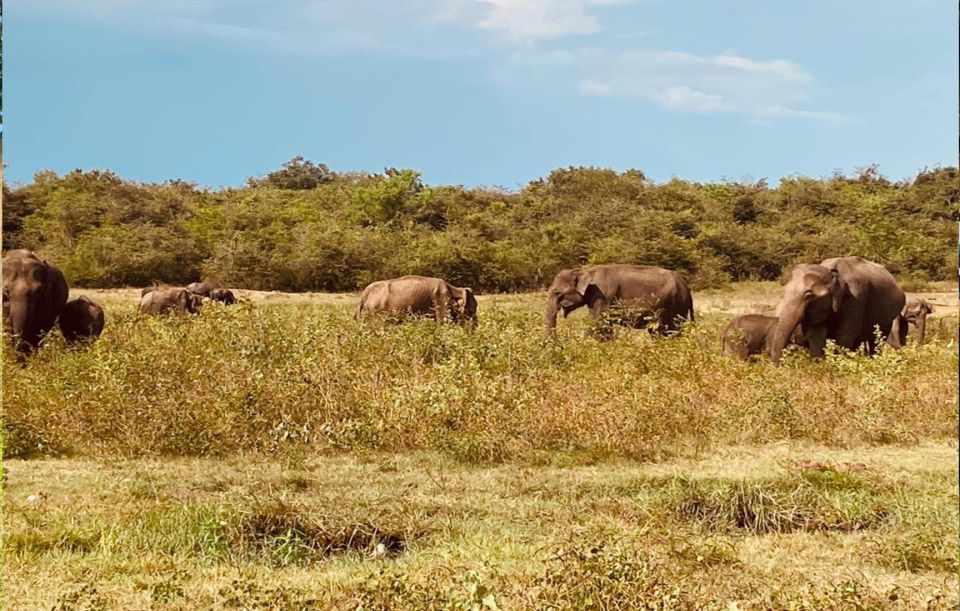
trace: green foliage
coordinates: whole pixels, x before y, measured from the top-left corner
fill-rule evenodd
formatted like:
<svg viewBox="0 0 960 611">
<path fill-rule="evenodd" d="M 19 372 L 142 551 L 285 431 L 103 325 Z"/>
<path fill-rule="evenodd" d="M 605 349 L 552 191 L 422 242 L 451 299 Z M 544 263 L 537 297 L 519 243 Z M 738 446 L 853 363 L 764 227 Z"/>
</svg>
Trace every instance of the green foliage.
<svg viewBox="0 0 960 611">
<path fill-rule="evenodd" d="M 777 279 L 791 264 L 856 253 L 887 265 L 896 275 L 915 281 L 953 279 L 956 268 L 956 226 L 960 181 L 956 168 L 924 169 L 912 181 L 893 183 L 868 167 L 851 176 L 837 175 L 821 179 L 798 176 L 784 178 L 775 189 L 763 182 L 702 184 L 676 179 L 656 185 L 637 170 L 622 172 L 598 168 L 562 168 L 514 193 L 495 189 L 424 185 L 417 171 L 388 169 L 382 175 L 337 173 L 298 156 L 267 176 L 249 179 L 246 188 L 209 191 L 178 181 L 147 185 L 122 179 L 109 172 L 38 173 L 32 183 L 4 192 L 4 248 L 30 247 L 61 265 L 74 285 L 100 287 L 164 282 L 183 285 L 202 276 L 234 287 L 294 291 L 341 291 L 359 289 L 371 280 L 409 273 L 439 275 L 482 292 L 522 290 L 545 286 L 560 268 L 612 261 L 666 266 L 682 272 L 696 289 L 743 279 Z"/>
<path fill-rule="evenodd" d="M 333 180 L 333 174 L 325 164 L 317 164 L 300 156 L 296 156 L 284 164 L 281 169 L 270 173 L 263 177 L 254 177 L 246 179 L 249 187 L 265 187 L 290 190 L 307 190 L 314 189 L 323 184 Z"/>
</svg>

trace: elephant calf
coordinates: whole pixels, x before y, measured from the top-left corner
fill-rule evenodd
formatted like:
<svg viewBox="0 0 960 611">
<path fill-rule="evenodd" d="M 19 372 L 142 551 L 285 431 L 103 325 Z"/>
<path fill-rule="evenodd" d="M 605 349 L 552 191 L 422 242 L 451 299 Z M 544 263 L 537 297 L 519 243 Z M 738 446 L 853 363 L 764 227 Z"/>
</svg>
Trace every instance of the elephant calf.
<svg viewBox="0 0 960 611">
<path fill-rule="evenodd" d="M 922 299 L 908 301 L 902 311 L 898 320 L 894 322 L 890 343 L 896 347 L 901 347 L 905 345 L 907 337 L 909 324 L 917 327 L 917 344 L 922 345 L 925 341 L 925 333 L 926 317 L 934 311 L 933 306 L 928 302 Z"/>
<path fill-rule="evenodd" d="M 237 304 L 237 300 L 233 292 L 228 289 L 220 288 L 211 289 L 207 295 L 210 300 L 222 303 L 225 305 Z"/>
<path fill-rule="evenodd" d="M 101 306 L 85 296 L 81 296 L 76 299 L 67 302 L 58 319 L 58 324 L 65 339 L 69 342 L 74 342 L 94 339 L 102 333 L 105 321 L 104 312 Z"/>
<path fill-rule="evenodd" d="M 444 280 L 438 278 L 411 275 L 398 278 L 373 282 L 362 291 L 354 316 L 359 320 L 367 312 L 386 312 L 407 313 L 417 316 L 430 316 L 439 322 L 444 320 L 449 316 L 454 322 L 475 325 L 477 321 L 477 304 L 472 289 L 456 287 Z"/>
<path fill-rule="evenodd" d="M 203 297 L 209 297 L 212 291 L 223 288 L 219 284 L 208 282 L 194 282 L 187 285 L 184 289 L 191 293 Z"/>
<path fill-rule="evenodd" d="M 188 313 L 195 313 L 199 310 L 202 298 L 182 288 L 154 289 L 142 295 L 139 307 L 140 312 L 146 314 L 161 314 L 173 312 Z"/>
<path fill-rule="evenodd" d="M 737 357 L 743 360 L 748 360 L 750 356 L 764 353 L 769 351 L 769 340 L 779 320 L 776 316 L 771 316 L 759 314 L 749 314 L 736 317 L 730 322 L 724 330 L 722 336 L 723 349 L 726 354 Z"/>
<path fill-rule="evenodd" d="M 769 354 L 771 339 L 779 321 L 779 317 L 763 314 L 748 314 L 735 317 L 723 331 L 722 338 L 724 352 L 729 355 L 738 357 L 742 360 L 749 360 L 750 355 Z M 802 330 L 798 327 L 790 338 L 792 344 L 804 345 Z"/>
</svg>

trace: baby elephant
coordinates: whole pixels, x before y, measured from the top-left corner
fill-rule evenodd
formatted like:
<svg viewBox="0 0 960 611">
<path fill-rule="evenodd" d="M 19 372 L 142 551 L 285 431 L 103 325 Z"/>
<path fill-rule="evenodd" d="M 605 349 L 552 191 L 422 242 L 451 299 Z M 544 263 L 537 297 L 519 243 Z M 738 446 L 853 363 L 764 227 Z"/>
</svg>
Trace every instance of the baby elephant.
<svg viewBox="0 0 960 611">
<path fill-rule="evenodd" d="M 237 304 L 237 300 L 233 292 L 228 289 L 220 288 L 215 288 L 210 291 L 207 296 L 210 300 L 222 303 L 225 305 Z"/>
<path fill-rule="evenodd" d="M 454 322 L 475 325 L 477 321 L 477 304 L 472 289 L 455 287 L 443 279 L 411 275 L 395 279 L 374 282 L 367 286 L 361 294 L 355 315 L 358 320 L 367 312 L 386 312 L 407 313 L 418 316 L 430 316 L 439 322 L 444 320 L 449 316 Z"/>
<path fill-rule="evenodd" d="M 933 306 L 928 302 L 922 299 L 908 301 L 901 313 L 899 318 L 894 322 L 890 338 L 890 343 L 897 347 L 903 347 L 906 343 L 909 324 L 917 327 L 917 344 L 922 345 L 925 340 L 925 335 L 926 317 L 934 311 Z"/>
<path fill-rule="evenodd" d="M 157 289 L 146 292 L 142 295 L 139 307 L 140 312 L 146 314 L 162 314 L 172 312 L 179 312 L 196 313 L 200 307 L 202 297 L 193 294 L 182 288 L 167 288 L 165 289 Z"/>
<path fill-rule="evenodd" d="M 724 353 L 746 360 L 752 355 L 764 353 L 768 351 L 768 339 L 774 331 L 779 320 L 778 317 L 759 314 L 750 314 L 737 317 L 731 321 L 725 329 L 722 336 Z"/>
<path fill-rule="evenodd" d="M 76 299 L 69 301 L 59 315 L 58 324 L 65 339 L 70 343 L 98 338 L 103 331 L 105 319 L 103 309 L 95 302 L 85 296 L 81 296 Z"/>
</svg>

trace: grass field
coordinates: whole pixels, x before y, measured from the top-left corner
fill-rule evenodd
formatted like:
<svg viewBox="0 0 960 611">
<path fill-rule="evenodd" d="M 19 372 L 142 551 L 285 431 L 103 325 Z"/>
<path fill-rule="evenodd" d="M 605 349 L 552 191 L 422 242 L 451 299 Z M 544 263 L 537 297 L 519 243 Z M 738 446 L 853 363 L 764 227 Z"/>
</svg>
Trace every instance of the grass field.
<svg viewBox="0 0 960 611">
<path fill-rule="evenodd" d="M 354 296 L 243 293 L 250 303 L 232 308 L 210 307 L 197 317 L 135 318 L 136 290 L 85 291 L 106 306 L 109 323 L 103 337 L 90 348 L 66 350 L 55 336 L 23 369 L 4 354 L 4 604 L 6 608 L 467 609 L 951 609 L 957 607 L 957 308 L 941 306 L 928 324 L 928 344 L 868 358 L 832 352 L 821 363 L 790 353 L 782 366 L 731 361 L 720 354 L 719 332 L 732 315 L 775 306 L 780 288 L 774 283 L 751 283 L 695 295 L 698 322 L 680 337 L 664 339 L 622 329 L 609 343 L 586 339 L 587 319 L 581 311 L 562 323 L 555 341 L 542 337 L 540 295 L 480 297 L 480 326 L 474 331 L 422 322 L 400 325 L 351 320 Z M 939 285 L 925 296 L 956 306 L 956 289 Z"/>
</svg>

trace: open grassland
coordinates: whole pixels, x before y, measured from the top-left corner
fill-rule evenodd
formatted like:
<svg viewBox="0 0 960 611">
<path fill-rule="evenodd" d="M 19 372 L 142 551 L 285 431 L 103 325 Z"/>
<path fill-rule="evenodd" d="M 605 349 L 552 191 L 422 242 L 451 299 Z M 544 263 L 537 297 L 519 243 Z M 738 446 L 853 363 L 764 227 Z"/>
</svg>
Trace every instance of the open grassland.
<svg viewBox="0 0 960 611">
<path fill-rule="evenodd" d="M 285 461 L 257 454 L 218 460 L 196 458 L 12 461 L 6 462 L 4 607 L 14 609 L 642 609 L 957 609 L 957 446 L 944 443 L 839 450 L 801 443 L 722 449 L 703 459 L 679 459 L 653 464 L 616 460 L 581 466 L 536 466 L 511 463 L 482 467 L 462 465 L 434 453 L 369 453 Z"/>
<path fill-rule="evenodd" d="M 832 352 L 821 363 L 790 353 L 782 366 L 734 361 L 720 355 L 719 332 L 732 315 L 775 306 L 780 288 L 773 282 L 695 294 L 697 322 L 680 337 L 664 339 L 622 329 L 607 343 L 588 338 L 584 311 L 562 322 L 556 340 L 542 337 L 541 295 L 481 296 L 479 328 L 352 321 L 353 296 L 242 292 L 250 302 L 229 308 L 210 306 L 198 316 L 137 319 L 137 290 L 89 292 L 107 308 L 107 330 L 92 347 L 69 350 L 54 336 L 24 368 L 4 352 L 4 607 L 21 609 L 165 608 L 510 609 L 951 609 L 957 607 L 957 309 L 941 306 L 928 323 L 928 343 L 868 358 Z M 956 291 L 944 285 L 926 296 L 956 305 Z"/>
</svg>

